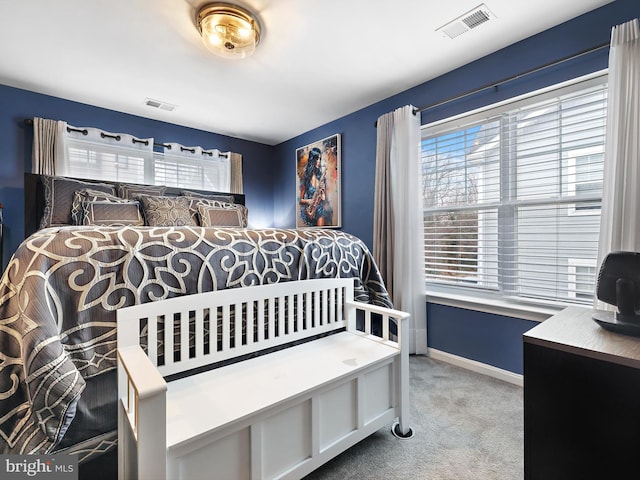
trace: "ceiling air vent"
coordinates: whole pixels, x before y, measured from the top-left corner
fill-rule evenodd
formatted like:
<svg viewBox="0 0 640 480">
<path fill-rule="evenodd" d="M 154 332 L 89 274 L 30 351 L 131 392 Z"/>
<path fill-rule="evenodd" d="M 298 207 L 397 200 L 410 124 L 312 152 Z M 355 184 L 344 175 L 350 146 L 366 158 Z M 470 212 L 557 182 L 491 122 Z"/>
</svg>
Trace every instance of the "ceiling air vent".
<svg viewBox="0 0 640 480">
<path fill-rule="evenodd" d="M 148 98 L 147 99 L 146 97 L 145 102 L 146 105 L 151 107 L 156 108 L 167 111 L 171 111 L 175 110 L 176 106 L 168 103 Z"/>
<path fill-rule="evenodd" d="M 453 39 L 473 29 L 495 17 L 485 4 L 481 4 L 481 5 L 464 14 L 436 30 L 438 32 L 447 38 Z"/>
</svg>

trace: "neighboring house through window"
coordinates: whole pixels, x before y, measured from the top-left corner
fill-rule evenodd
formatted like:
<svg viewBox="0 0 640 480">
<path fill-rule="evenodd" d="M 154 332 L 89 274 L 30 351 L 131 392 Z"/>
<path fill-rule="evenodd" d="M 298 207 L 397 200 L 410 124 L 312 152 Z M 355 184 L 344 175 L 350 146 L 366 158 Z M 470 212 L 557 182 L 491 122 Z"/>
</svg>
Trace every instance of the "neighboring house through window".
<svg viewBox="0 0 640 480">
<path fill-rule="evenodd" d="M 593 298 L 594 280 L 596 276 L 596 261 L 592 259 L 582 259 L 568 258 L 568 289 L 569 297 L 578 301 L 591 302 Z"/>
<path fill-rule="evenodd" d="M 580 197 L 593 197 L 595 200 L 601 197 L 603 182 L 603 177 L 604 145 L 598 145 L 582 149 L 568 152 L 567 166 L 569 175 L 567 184 L 568 194 Z M 600 202 L 596 200 L 591 203 L 587 202 L 583 202 L 579 204 L 574 204 L 569 212 L 572 215 L 599 215 L 600 209 Z"/>
</svg>

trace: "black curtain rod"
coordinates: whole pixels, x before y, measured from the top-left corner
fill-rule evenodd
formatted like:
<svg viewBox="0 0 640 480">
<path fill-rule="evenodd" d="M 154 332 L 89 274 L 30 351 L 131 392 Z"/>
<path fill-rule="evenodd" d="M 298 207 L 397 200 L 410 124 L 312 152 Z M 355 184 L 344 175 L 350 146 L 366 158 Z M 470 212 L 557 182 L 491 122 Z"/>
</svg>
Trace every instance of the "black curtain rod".
<svg viewBox="0 0 640 480">
<path fill-rule="evenodd" d="M 87 136 L 88 132 L 86 129 L 79 129 L 71 127 L 66 127 L 68 132 L 74 131 Z M 101 137 L 104 138 L 108 137 L 120 141 L 121 137 L 118 135 L 112 135 L 101 133 Z M 171 149 L 173 147 L 169 144 L 160 144 L 154 143 L 153 145 L 154 147 Z M 28 118 L 24 120 L 24 125 L 29 126 L 33 126 L 33 118 Z M 143 143 L 147 145 L 149 141 L 132 138 L 132 143 Z M 194 153 L 196 149 L 190 148 L 181 147 L 181 151 L 189 151 Z M 210 156 L 214 156 L 212 152 L 205 151 L 201 152 Z M 227 158 L 228 154 L 225 153 L 219 153 L 219 156 Z"/>
<path fill-rule="evenodd" d="M 497 81 L 489 83 L 485 85 L 445 99 L 444 100 L 414 109 L 413 112 L 415 114 L 461 99 L 488 89 L 497 89 L 500 85 L 560 64 L 602 49 L 610 46 L 610 41 L 562 58 L 525 71 L 521 73 L 507 77 Z M 377 128 L 377 120 L 373 125 Z"/>
</svg>

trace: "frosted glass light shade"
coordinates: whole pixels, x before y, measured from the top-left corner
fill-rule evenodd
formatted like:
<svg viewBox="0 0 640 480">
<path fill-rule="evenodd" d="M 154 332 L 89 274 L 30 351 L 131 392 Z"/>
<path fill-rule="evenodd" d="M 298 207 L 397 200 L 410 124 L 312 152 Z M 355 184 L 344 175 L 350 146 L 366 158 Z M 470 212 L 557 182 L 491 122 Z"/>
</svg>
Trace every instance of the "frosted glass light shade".
<svg viewBox="0 0 640 480">
<path fill-rule="evenodd" d="M 204 43 L 207 48 L 217 55 L 228 58 L 244 58 L 250 56 L 254 51 L 260 39 L 260 25 L 255 16 L 243 8 L 229 3 L 216 2 L 204 5 L 197 13 L 196 22 Z"/>
</svg>

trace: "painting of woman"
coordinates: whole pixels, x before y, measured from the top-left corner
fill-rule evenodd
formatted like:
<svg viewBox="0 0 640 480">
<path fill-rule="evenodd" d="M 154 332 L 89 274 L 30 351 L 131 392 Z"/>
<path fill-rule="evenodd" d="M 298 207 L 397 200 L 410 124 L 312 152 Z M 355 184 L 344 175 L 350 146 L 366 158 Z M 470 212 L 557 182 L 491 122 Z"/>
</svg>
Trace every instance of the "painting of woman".
<svg viewBox="0 0 640 480">
<path fill-rule="evenodd" d="M 340 227 L 340 211 L 339 170 L 340 164 L 339 135 L 335 135 L 296 150 L 297 159 L 298 197 L 298 211 L 296 227 Z"/>
</svg>

